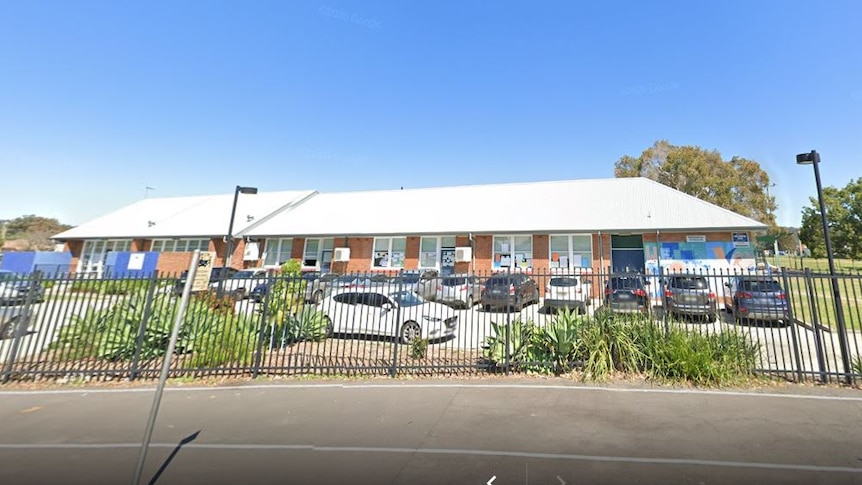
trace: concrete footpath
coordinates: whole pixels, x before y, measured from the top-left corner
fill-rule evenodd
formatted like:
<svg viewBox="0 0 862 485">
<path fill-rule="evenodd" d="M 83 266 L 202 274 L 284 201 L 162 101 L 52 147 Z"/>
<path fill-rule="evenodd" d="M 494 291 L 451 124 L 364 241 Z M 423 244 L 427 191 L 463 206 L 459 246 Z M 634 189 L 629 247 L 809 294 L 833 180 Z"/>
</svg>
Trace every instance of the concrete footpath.
<svg viewBox="0 0 862 485">
<path fill-rule="evenodd" d="M 489 484 L 599 484 L 628 483 L 685 484 L 797 483 L 862 484 L 862 392 L 847 390 L 786 390 L 779 394 L 584 387 L 551 380 L 552 385 L 512 381 L 474 382 L 457 381 L 305 383 L 203 388 L 170 388 L 165 394 L 143 478 L 143 484 Z M 0 484 L 130 484 L 154 390 L 141 388 L 44 391 L 0 391 Z"/>
</svg>

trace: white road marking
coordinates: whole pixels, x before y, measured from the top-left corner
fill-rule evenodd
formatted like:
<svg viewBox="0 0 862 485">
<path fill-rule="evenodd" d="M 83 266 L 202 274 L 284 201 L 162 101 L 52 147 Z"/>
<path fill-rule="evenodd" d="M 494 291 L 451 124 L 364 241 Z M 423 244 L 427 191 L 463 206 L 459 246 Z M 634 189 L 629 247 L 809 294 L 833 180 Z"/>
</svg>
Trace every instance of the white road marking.
<svg viewBox="0 0 862 485">
<path fill-rule="evenodd" d="M 165 392 L 175 393 L 180 392 L 208 392 L 256 390 L 321 389 L 345 389 L 358 390 L 381 389 L 385 390 L 410 389 L 519 389 L 523 390 L 532 389 L 555 390 L 575 392 L 592 392 L 703 395 L 742 397 L 798 399 L 861 402 L 862 397 L 813 395 L 736 391 L 723 391 L 688 389 L 658 389 L 618 388 L 591 386 L 512 384 L 424 384 L 418 383 L 402 384 L 398 383 L 386 384 L 357 383 L 353 384 L 330 384 L 277 384 L 202 387 L 180 387 L 166 388 Z M 74 394 L 85 396 L 91 394 L 152 393 L 155 388 L 128 388 L 126 389 L 68 389 L 13 391 L 0 391 L 0 396 L 67 395 Z"/>
<path fill-rule="evenodd" d="M 191 443 L 183 446 L 184 449 L 245 451 L 307 451 L 329 453 L 376 453 L 477 456 L 557 460 L 607 462 L 643 464 L 745 468 L 835 473 L 862 474 L 862 467 L 832 466 L 776 463 L 674 458 L 617 456 L 551 453 L 447 448 L 418 448 L 384 447 L 296 445 L 282 444 L 221 444 Z M 0 450 L 100 450 L 124 448 L 128 449 L 141 447 L 141 443 L 7 443 L 0 445 Z M 150 448 L 177 448 L 177 443 L 152 443 Z"/>
</svg>

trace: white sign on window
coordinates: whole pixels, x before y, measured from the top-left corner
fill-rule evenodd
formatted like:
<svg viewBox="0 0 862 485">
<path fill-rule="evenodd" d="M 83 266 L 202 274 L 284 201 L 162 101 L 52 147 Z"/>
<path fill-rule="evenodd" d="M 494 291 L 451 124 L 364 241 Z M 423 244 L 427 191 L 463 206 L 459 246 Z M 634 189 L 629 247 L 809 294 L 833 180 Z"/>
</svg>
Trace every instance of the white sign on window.
<svg viewBox="0 0 862 485">
<path fill-rule="evenodd" d="M 686 238 L 686 242 L 691 243 L 699 243 L 706 242 L 706 236 L 704 235 L 687 235 Z"/>
</svg>

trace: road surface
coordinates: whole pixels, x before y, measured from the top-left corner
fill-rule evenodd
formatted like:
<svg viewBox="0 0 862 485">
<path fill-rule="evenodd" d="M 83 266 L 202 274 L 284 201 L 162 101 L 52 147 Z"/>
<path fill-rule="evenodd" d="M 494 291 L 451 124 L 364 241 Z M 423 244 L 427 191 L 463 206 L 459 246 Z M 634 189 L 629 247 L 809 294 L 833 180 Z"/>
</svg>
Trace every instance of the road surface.
<svg viewBox="0 0 862 485">
<path fill-rule="evenodd" d="M 553 385 L 494 380 L 488 381 L 367 382 L 267 384 L 220 388 L 170 388 L 165 394 L 141 483 L 174 484 L 488 484 L 573 484 L 630 483 L 683 484 L 797 483 L 862 484 L 862 395 L 858 391 L 799 388 L 807 395 L 677 391 L 665 389 L 618 389 L 587 387 L 552 380 Z M 0 392 L 0 461 L 0 484 L 130 484 L 153 394 L 152 389 L 104 390 L 72 390 L 57 392 Z"/>
</svg>

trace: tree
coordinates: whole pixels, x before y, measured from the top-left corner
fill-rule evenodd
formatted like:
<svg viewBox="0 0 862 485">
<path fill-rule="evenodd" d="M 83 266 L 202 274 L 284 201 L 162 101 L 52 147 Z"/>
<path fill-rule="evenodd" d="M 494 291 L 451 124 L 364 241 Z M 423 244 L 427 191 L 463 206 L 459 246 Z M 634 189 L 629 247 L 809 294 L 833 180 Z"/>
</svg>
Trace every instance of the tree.
<svg viewBox="0 0 862 485">
<path fill-rule="evenodd" d="M 777 207 L 774 196 L 768 195 L 769 177 L 756 161 L 735 156 L 725 162 L 719 152 L 695 146 L 675 146 L 661 139 L 636 158 L 628 155 L 621 157 L 615 164 L 615 177 L 645 177 L 745 216 L 750 217 L 770 226 L 775 226 L 775 211 Z"/>
<path fill-rule="evenodd" d="M 844 188 L 828 187 L 823 188 L 823 198 L 826 209 L 832 247 L 834 256 L 842 258 L 862 259 L 862 240 L 858 236 L 862 231 L 862 178 L 850 181 Z M 811 251 L 813 257 L 826 257 L 819 203 L 817 197 L 809 197 L 810 206 L 803 208 L 802 213 L 802 224 L 799 235 L 800 239 Z"/>
<path fill-rule="evenodd" d="M 5 240 L 14 240 L 18 239 L 28 241 L 30 250 L 49 250 L 53 248 L 52 236 L 71 228 L 72 226 L 60 223 L 56 218 L 49 218 L 33 215 L 25 215 L 9 221 L 7 221 Z"/>
</svg>

